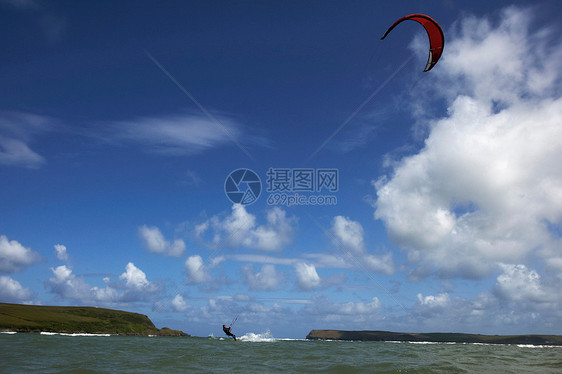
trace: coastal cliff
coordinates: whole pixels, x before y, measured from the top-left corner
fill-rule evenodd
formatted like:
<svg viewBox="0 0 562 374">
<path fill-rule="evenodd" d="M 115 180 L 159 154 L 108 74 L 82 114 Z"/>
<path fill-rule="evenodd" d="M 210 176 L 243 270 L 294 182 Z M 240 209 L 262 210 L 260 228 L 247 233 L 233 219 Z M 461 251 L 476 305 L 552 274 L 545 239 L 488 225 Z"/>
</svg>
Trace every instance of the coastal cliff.
<svg viewBox="0 0 562 374">
<path fill-rule="evenodd" d="M 500 344 L 518 344 L 541 345 L 562 345 L 562 336 L 558 335 L 486 335 L 474 334 L 452 333 L 407 333 L 383 331 L 354 331 L 332 330 L 311 330 L 305 339 L 316 340 L 343 340 L 366 341 L 396 341 L 419 342 L 440 342 L 469 343 Z"/>
<path fill-rule="evenodd" d="M 75 307 L 41 306 L 0 303 L 0 331 L 33 332 L 94 333 L 129 335 L 189 336 L 184 332 L 167 328 L 158 329 L 146 315 L 116 310 L 92 307 Z"/>
</svg>

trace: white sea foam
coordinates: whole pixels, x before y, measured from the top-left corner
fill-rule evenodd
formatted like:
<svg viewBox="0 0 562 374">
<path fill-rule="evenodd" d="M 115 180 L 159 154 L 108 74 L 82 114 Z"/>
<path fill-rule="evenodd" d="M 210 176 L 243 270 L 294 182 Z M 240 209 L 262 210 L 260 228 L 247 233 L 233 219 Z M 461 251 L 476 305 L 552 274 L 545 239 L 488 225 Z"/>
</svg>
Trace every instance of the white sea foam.
<svg viewBox="0 0 562 374">
<path fill-rule="evenodd" d="M 268 330 L 265 332 L 260 334 L 252 333 L 248 333 L 238 338 L 237 339 L 241 341 L 256 342 L 273 342 L 277 341 L 272 335 L 270 331 Z"/>
<path fill-rule="evenodd" d="M 550 345 L 540 345 L 522 344 L 517 344 L 517 347 L 522 348 L 562 348 L 562 346 Z"/>
<path fill-rule="evenodd" d="M 63 336 L 78 337 L 108 337 L 113 335 L 111 334 L 103 334 L 83 333 L 66 333 L 46 332 L 42 332 L 39 334 L 44 335 L 50 336 L 57 335 Z"/>
<path fill-rule="evenodd" d="M 18 332 L 10 331 L 0 331 L 0 333 L 5 334 L 12 335 L 17 333 Z"/>
</svg>

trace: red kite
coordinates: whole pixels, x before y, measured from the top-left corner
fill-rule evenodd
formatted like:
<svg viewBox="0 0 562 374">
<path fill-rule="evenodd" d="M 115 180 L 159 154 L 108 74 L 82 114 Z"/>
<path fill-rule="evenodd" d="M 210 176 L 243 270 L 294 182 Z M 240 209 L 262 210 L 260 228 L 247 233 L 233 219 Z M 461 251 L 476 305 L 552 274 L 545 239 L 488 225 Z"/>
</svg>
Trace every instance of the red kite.
<svg viewBox="0 0 562 374">
<path fill-rule="evenodd" d="M 444 45 L 444 35 L 442 30 L 438 23 L 429 16 L 422 14 L 411 14 L 397 20 L 384 34 L 381 39 L 382 40 L 389 34 L 392 29 L 405 20 L 412 20 L 421 24 L 425 29 L 428 35 L 430 44 L 429 53 L 429 57 L 424 72 L 426 72 L 432 69 L 439 59 L 443 51 Z"/>
</svg>

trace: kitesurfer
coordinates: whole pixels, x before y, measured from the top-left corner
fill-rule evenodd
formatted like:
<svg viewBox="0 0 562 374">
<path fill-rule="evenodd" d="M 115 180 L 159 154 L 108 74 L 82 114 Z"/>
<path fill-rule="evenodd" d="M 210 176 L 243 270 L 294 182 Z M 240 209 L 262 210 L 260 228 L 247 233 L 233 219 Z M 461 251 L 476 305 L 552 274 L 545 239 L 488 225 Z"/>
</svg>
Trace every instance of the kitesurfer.
<svg viewBox="0 0 562 374">
<path fill-rule="evenodd" d="M 235 342 L 236 340 L 236 339 L 235 335 L 231 333 L 231 326 L 227 327 L 223 324 L 223 330 L 227 336 L 232 336 L 234 340 Z"/>
</svg>

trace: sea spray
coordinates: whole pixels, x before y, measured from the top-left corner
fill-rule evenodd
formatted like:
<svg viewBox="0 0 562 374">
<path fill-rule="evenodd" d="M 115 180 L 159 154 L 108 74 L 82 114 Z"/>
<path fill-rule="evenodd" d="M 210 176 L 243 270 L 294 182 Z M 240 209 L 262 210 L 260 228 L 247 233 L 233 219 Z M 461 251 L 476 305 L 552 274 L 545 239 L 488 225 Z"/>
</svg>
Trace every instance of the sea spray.
<svg viewBox="0 0 562 374">
<path fill-rule="evenodd" d="M 248 342 L 275 342 L 276 340 L 271 333 L 270 330 L 265 331 L 267 332 L 262 333 L 258 333 L 258 334 L 250 332 L 238 338 L 238 340 Z"/>
</svg>

